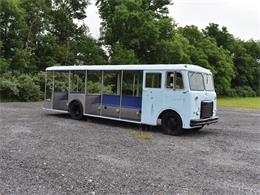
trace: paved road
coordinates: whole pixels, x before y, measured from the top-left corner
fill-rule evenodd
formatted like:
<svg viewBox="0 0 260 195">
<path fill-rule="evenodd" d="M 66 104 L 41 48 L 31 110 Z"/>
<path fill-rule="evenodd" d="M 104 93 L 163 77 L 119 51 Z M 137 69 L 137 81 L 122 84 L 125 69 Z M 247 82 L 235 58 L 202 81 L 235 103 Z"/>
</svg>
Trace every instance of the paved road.
<svg viewBox="0 0 260 195">
<path fill-rule="evenodd" d="M 95 119 L 79 121 L 74 121 L 66 115 L 45 113 L 40 108 L 42 103 L 1 103 L 0 107 L 1 111 L 0 136 L 0 194 L 124 194 L 260 194 L 260 132 L 259 125 L 260 111 L 253 110 L 231 109 L 223 108 L 219 109 L 220 123 L 206 127 L 203 131 L 199 132 L 188 131 L 184 136 L 176 137 L 165 135 L 159 132 L 157 127 L 145 132 L 152 139 L 144 140 L 133 136 L 139 129 L 138 125 Z"/>
</svg>

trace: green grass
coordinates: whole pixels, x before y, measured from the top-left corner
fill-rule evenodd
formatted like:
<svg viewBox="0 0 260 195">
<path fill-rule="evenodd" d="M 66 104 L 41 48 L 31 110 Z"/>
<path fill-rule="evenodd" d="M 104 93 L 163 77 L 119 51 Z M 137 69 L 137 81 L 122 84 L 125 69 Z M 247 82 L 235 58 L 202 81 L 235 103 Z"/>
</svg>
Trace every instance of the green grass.
<svg viewBox="0 0 260 195">
<path fill-rule="evenodd" d="M 243 108 L 254 109 L 259 109 L 260 111 L 260 97 L 247 97 L 243 98 L 218 98 L 217 101 L 218 106 L 229 107 Z"/>
<path fill-rule="evenodd" d="M 138 140 L 144 140 L 146 141 L 151 140 L 153 139 L 153 135 L 147 132 L 139 131 L 130 131 L 128 134 L 132 137 Z"/>
</svg>

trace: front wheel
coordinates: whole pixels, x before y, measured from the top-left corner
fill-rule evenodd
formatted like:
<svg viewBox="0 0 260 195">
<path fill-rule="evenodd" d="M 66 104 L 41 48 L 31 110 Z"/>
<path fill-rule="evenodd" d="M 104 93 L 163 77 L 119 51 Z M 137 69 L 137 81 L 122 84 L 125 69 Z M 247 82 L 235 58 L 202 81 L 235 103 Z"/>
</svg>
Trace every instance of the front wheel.
<svg viewBox="0 0 260 195">
<path fill-rule="evenodd" d="M 167 134 L 174 135 L 181 135 L 183 132 L 184 131 L 182 127 L 182 121 L 180 117 L 177 113 L 173 112 L 168 112 L 164 114 L 162 118 L 162 127 L 163 131 Z"/>
<path fill-rule="evenodd" d="M 79 120 L 83 118 L 83 108 L 81 103 L 77 101 L 75 101 L 71 103 L 69 107 L 69 112 L 72 119 L 74 119 Z"/>
</svg>

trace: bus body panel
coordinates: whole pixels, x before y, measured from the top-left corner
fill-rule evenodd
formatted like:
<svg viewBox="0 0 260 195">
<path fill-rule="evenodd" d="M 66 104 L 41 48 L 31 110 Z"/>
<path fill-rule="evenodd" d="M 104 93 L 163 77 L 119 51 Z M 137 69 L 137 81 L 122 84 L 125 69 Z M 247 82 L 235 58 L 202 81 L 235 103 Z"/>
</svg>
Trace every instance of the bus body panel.
<svg viewBox="0 0 260 195">
<path fill-rule="evenodd" d="M 189 112 L 189 104 L 187 95 L 188 89 L 188 82 L 186 78 L 186 71 L 179 71 L 183 76 L 184 89 L 180 90 L 166 89 L 165 86 L 166 75 L 167 71 L 161 71 L 162 75 L 162 86 L 160 89 L 146 88 L 145 87 L 145 83 L 143 87 L 144 88 L 143 97 L 142 114 L 142 118 L 141 122 L 145 124 L 153 125 L 157 125 L 160 114 L 164 112 L 165 111 L 173 111 L 177 113 L 181 117 L 183 124 L 183 128 L 189 128 L 189 125 L 190 121 L 188 120 Z M 144 74 L 148 73 L 146 72 L 152 72 L 150 71 L 145 71 Z M 145 74 L 144 77 L 145 79 Z"/>
<path fill-rule="evenodd" d="M 142 96 L 131 96 L 122 95 L 122 89 L 118 89 L 121 91 L 121 95 L 115 95 L 103 94 L 101 89 L 101 94 L 97 95 L 88 94 L 85 87 L 85 93 L 55 92 L 57 91 L 52 90 L 51 98 L 47 99 L 45 95 L 44 107 L 49 110 L 69 112 L 69 103 L 75 100 L 79 101 L 83 107 L 83 114 L 87 116 L 94 116 L 103 118 L 119 120 L 129 122 L 146 124 L 151 125 L 158 125 L 160 115 L 165 111 L 171 110 L 177 113 L 182 118 L 182 128 L 194 128 L 202 126 L 204 119 L 201 115 L 203 106 L 204 112 L 207 111 L 205 105 L 209 104 L 213 104 L 213 112 L 210 120 L 217 119 L 216 110 L 216 95 L 215 91 L 191 91 L 190 86 L 188 73 L 191 71 L 206 74 L 212 74 L 206 69 L 191 65 L 189 70 L 186 65 L 167 66 L 162 64 L 161 68 L 157 64 L 157 66 L 144 65 L 144 67 L 149 67 L 152 69 L 143 69 L 134 65 L 130 65 L 128 66 L 123 66 L 122 71 L 135 70 L 130 67 L 134 68 L 143 72 Z M 176 72 L 181 73 L 183 80 L 183 88 L 179 89 L 167 88 L 166 83 L 167 73 Z M 161 82 L 160 87 L 156 88 L 150 87 L 146 87 L 146 73 L 157 73 L 161 74 Z M 103 71 L 97 66 L 85 66 L 86 70 L 82 67 L 75 66 L 75 69 L 85 71 L 87 74 L 88 68 L 92 70 L 97 69 Z M 66 71 L 66 67 L 52 67 L 46 69 L 49 71 Z M 109 70 L 113 71 L 112 66 L 102 66 L 105 68 L 109 68 Z M 74 67 L 69 65 L 69 71 L 73 71 Z M 113 66 L 117 70 L 121 70 L 120 66 Z"/>
</svg>

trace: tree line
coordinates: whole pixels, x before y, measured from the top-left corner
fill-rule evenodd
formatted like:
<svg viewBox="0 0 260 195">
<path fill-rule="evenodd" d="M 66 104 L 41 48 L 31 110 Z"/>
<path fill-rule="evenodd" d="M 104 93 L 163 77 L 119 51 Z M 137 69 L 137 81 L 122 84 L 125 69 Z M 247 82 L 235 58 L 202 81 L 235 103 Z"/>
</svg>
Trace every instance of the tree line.
<svg viewBox="0 0 260 195">
<path fill-rule="evenodd" d="M 260 74 L 260 40 L 245 41 L 235 37 L 225 28 L 213 23 L 201 30 L 194 25 L 182 27 L 177 25 L 173 18 L 169 17 L 168 6 L 173 2 L 169 0 L 99 0 L 95 2 L 102 20 L 100 32 L 101 36 L 97 41 L 90 34 L 88 28 L 83 22 L 87 15 L 86 9 L 90 0 L 0 0 L 0 72 L 1 76 L 0 89 L 1 98 L 11 98 L 27 101 L 41 99 L 44 83 L 42 71 L 47 67 L 56 65 L 87 64 L 171 64 L 184 63 L 200 65 L 213 71 L 215 82 L 215 87 L 218 94 L 224 96 L 260 96 L 259 86 Z"/>
</svg>

